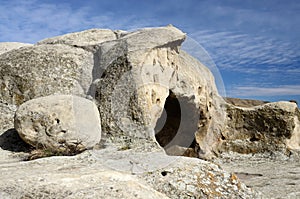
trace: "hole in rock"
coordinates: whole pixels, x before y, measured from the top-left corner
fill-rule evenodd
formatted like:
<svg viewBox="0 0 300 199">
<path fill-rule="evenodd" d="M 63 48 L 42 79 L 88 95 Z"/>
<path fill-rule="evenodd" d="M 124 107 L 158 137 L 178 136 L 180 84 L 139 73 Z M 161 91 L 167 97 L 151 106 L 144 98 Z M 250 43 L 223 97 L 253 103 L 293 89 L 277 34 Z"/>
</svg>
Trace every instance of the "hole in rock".
<svg viewBox="0 0 300 199">
<path fill-rule="evenodd" d="M 162 176 L 166 176 L 167 175 L 167 171 L 162 171 L 161 174 Z"/>
<path fill-rule="evenodd" d="M 221 133 L 221 138 L 222 140 L 226 140 L 226 137 L 222 134 Z"/>
<path fill-rule="evenodd" d="M 254 137 L 250 138 L 251 143 L 252 142 L 259 141 L 259 139 L 257 137 L 253 136 Z"/>
<path fill-rule="evenodd" d="M 200 118 L 199 110 L 196 106 L 192 99 L 184 96 L 177 96 L 171 91 L 169 91 L 169 95 L 166 100 L 164 107 L 164 110 L 159 119 L 157 120 L 155 128 L 155 135 L 156 139 L 161 146 L 166 150 L 173 146 L 176 146 L 178 150 L 171 154 L 180 155 L 184 155 L 185 151 L 182 149 L 192 148 L 194 149 L 196 144 L 195 139 L 195 133 L 198 128 L 199 116 Z"/>
</svg>

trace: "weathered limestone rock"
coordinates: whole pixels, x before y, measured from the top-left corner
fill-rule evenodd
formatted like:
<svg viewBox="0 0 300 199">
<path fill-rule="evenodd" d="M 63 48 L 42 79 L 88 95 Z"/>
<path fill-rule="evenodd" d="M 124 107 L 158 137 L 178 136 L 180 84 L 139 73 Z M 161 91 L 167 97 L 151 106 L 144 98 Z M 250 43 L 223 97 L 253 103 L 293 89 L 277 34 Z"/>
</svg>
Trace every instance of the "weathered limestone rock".
<svg viewBox="0 0 300 199">
<path fill-rule="evenodd" d="M 156 129 L 156 138 L 161 146 L 168 148 L 175 145 L 188 148 L 191 146 L 199 156 L 211 156 L 216 144 L 221 136 L 221 131 L 225 115 L 222 109 L 223 99 L 218 95 L 211 72 L 199 62 L 180 49 L 181 44 L 185 38 L 185 34 L 170 25 L 166 27 L 142 29 L 125 35 L 116 40 L 103 43 L 97 52 L 99 62 L 98 67 L 94 70 L 96 74 L 93 88 L 90 93 L 99 103 L 99 108 L 101 116 L 103 130 L 109 142 L 123 147 L 134 148 L 151 143 L 155 141 L 153 129 Z M 166 122 L 161 118 L 164 108 L 167 113 Z"/>
<path fill-rule="evenodd" d="M 0 136 L 2 132 L 6 132 L 5 131 L 14 127 L 13 120 L 14 115 L 17 108 L 15 105 L 6 104 L 2 103 L 0 103 Z"/>
<path fill-rule="evenodd" d="M 264 128 L 263 124 L 259 123 L 238 127 L 226 120 L 225 102 L 218 94 L 211 72 L 199 62 L 180 49 L 181 44 L 185 39 L 185 34 L 172 26 L 156 28 L 148 28 L 130 32 L 95 29 L 69 34 L 43 40 L 36 45 L 8 51 L 23 45 L 14 45 L 10 48 L 6 48 L 6 53 L 0 55 L 0 101 L 5 104 L 19 105 L 33 98 L 55 94 L 90 95 L 95 98 L 100 111 L 105 143 L 116 145 L 122 148 L 143 148 L 140 150 L 160 150 L 156 143 L 165 148 L 167 153 L 173 155 L 186 155 L 195 157 L 208 158 L 218 152 L 219 145 L 221 145 L 221 151 L 227 149 L 232 151 L 236 144 L 232 142 L 240 142 L 239 136 L 245 137 L 244 132 L 249 132 L 249 128 Z M 298 147 L 298 133 L 293 133 L 285 142 L 277 142 L 294 149 Z M 254 143 L 260 145 L 264 142 L 252 142 L 253 138 L 246 133 L 250 144 L 246 144 L 251 148 Z M 228 106 L 237 112 L 245 110 L 232 106 Z M 247 101 L 245 106 L 256 104 L 252 101 Z M 297 128 L 297 120 L 295 119 L 295 132 Z M 240 130 L 235 128 L 241 128 L 241 135 L 237 135 Z M 230 139 L 225 142 L 221 139 Z M 263 145 L 259 148 L 268 148 Z M 230 131 L 234 131 L 232 136 Z"/>
<path fill-rule="evenodd" d="M 82 49 L 63 45 L 38 45 L 14 50 L 0 55 L 0 101 L 11 104 L 19 105 L 28 100 L 38 97 L 54 94 L 68 94 L 85 95 L 87 92 L 92 81 L 93 59 L 93 54 Z"/>
<path fill-rule="evenodd" d="M 71 154 L 75 154 L 84 150 L 91 148 L 100 141 L 101 135 L 101 130 L 99 114 L 97 108 L 93 102 L 87 99 L 69 95 L 54 95 L 50 96 L 38 98 L 26 102 L 19 107 L 15 115 L 15 128 L 18 132 L 20 136 L 24 141 L 37 148 L 51 151 L 54 153 Z"/>
<path fill-rule="evenodd" d="M 233 151 L 241 153 L 256 153 L 268 151 L 289 150 L 289 149 L 296 150 L 300 150 L 300 113 L 296 104 L 291 102 L 276 102 L 250 108 L 245 108 L 228 105 L 227 112 L 227 121 L 226 130 L 222 133 L 223 137 L 222 151 Z"/>
<path fill-rule="evenodd" d="M 76 47 L 81 47 L 85 49 L 92 49 L 93 46 L 96 46 L 106 41 L 109 41 L 117 39 L 118 34 L 111 30 L 107 29 L 89 29 L 91 30 L 87 30 L 79 32 L 71 33 L 60 36 L 55 37 L 42 40 L 37 43 L 38 45 L 45 44 L 63 44 Z"/>
<path fill-rule="evenodd" d="M 6 52 L 10 51 L 14 49 L 18 49 L 22 47 L 25 47 L 32 46 L 32 44 L 23 43 L 13 42 L 0 42 L 0 54 L 2 54 Z"/>
<path fill-rule="evenodd" d="M 108 149 L 94 151 L 87 151 L 76 156 L 66 157 L 57 157 L 45 158 L 27 162 L 0 165 L 0 197 L 2 195 L 13 198 L 123 198 L 127 199 L 136 198 L 142 198 L 142 199 L 155 198 L 260 198 L 259 194 L 247 187 L 237 179 L 235 175 L 224 172 L 221 168 L 214 164 L 201 160 L 182 157 L 167 156 L 162 153 L 156 153 L 148 155 L 141 153 L 137 154 L 133 153 L 129 150 L 125 151 L 119 151 Z M 166 160 L 170 163 L 161 167 L 154 167 L 160 164 L 162 160 Z M 154 169 L 148 170 L 152 165 Z"/>
<path fill-rule="evenodd" d="M 260 194 L 259 194 L 247 187 L 239 181 L 238 177 L 234 174 L 225 173 L 219 166 L 206 162 L 201 162 L 196 159 L 182 157 L 175 160 L 166 167 L 156 171 L 143 174 L 144 179 L 158 191 L 163 193 L 171 198 L 191 198 L 195 197 L 200 198 L 260 198 Z"/>
<path fill-rule="evenodd" d="M 200 160 L 165 155 L 159 145 L 165 148 L 166 153 L 172 155 L 183 155 L 192 157 L 209 158 L 219 151 L 237 151 L 241 153 L 253 153 L 284 149 L 299 150 L 299 110 L 288 103 L 275 103 L 252 108 L 237 107 L 226 104 L 217 91 L 211 72 L 198 61 L 179 48 L 185 39 L 185 33 L 171 26 L 156 28 L 149 28 L 128 32 L 94 29 L 43 40 L 36 45 L 13 50 L 0 54 L 0 109 L 3 110 L 0 120 L 4 133 L 0 132 L 0 198 L 10 197 L 23 198 L 179 198 L 260 198 L 260 196 L 240 182 L 234 174 L 229 174 L 214 164 Z M 95 127 L 100 129 L 100 118 L 96 119 L 95 124 L 90 124 L 92 112 L 97 115 L 94 105 L 90 102 L 84 102 L 84 109 L 73 101 L 64 97 L 48 101 L 43 98 L 33 99 L 42 96 L 46 96 L 52 94 L 91 95 L 95 99 L 100 112 L 104 134 L 99 150 L 88 151 L 73 157 L 55 157 L 26 162 L 18 162 L 9 155 L 16 149 L 5 146 L 6 139 L 16 131 L 12 127 L 12 117 L 17 106 L 23 103 L 16 115 L 16 126 L 22 138 L 32 145 L 53 150 L 78 152 L 99 142 L 100 134 L 88 135 L 84 133 L 94 132 L 86 129 Z M 78 109 L 85 110 L 90 103 L 92 111 L 88 113 L 81 113 L 79 117 L 72 113 Z M 86 130 L 82 133 L 78 133 L 77 128 Z M 292 175 L 299 171 L 292 170 Z M 247 106 L 253 102 L 247 101 Z M 297 192 L 297 187 L 291 191 Z M 24 133 L 24 129 L 31 130 Z M 70 140 L 63 136 L 70 136 Z"/>
</svg>

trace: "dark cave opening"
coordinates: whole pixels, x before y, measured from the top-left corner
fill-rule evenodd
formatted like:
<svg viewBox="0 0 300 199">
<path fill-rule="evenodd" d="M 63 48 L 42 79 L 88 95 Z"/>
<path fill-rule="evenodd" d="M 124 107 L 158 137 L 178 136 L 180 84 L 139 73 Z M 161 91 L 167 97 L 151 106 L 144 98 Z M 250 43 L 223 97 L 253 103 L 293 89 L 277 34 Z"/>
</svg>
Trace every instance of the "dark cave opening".
<svg viewBox="0 0 300 199">
<path fill-rule="evenodd" d="M 192 98 L 177 96 L 171 91 L 169 91 L 169 95 L 166 100 L 164 107 L 164 110 L 160 117 L 157 121 L 155 128 L 155 137 L 158 142 L 165 150 L 173 146 L 178 146 L 182 148 L 186 148 L 195 149 L 195 133 L 198 128 L 199 116 L 199 112 Z"/>
</svg>

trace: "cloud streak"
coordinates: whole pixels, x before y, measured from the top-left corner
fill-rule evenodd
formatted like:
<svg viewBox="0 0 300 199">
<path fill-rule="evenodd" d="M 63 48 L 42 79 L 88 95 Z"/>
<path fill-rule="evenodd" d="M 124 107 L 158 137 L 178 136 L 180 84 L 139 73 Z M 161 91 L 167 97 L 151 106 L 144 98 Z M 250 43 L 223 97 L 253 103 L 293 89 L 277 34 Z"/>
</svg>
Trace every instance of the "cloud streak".
<svg viewBox="0 0 300 199">
<path fill-rule="evenodd" d="M 148 24 L 147 20 L 138 19 L 133 15 L 129 15 L 123 18 L 119 18 L 109 11 L 99 11 L 99 13 L 94 13 L 93 7 L 83 6 L 72 7 L 71 4 L 62 3 L 58 4 L 52 3 L 44 3 L 35 0 L 23 1 L 18 1 L 14 0 L 8 1 L 5 0 L 1 1 L 0 12 L 0 41 L 15 41 L 33 43 L 45 38 L 63 34 L 70 32 L 73 32 L 96 27 L 103 28 L 117 29 L 121 28 L 128 29 L 132 29 Z"/>
<path fill-rule="evenodd" d="M 282 86 L 272 87 L 268 87 L 248 86 L 238 86 L 229 91 L 230 94 L 234 96 L 290 96 L 288 95 L 293 96 L 300 95 L 300 85 L 280 85 Z"/>
<path fill-rule="evenodd" d="M 298 66 L 297 62 L 300 58 L 300 51 L 299 53 L 300 44 L 296 42 L 292 43 L 280 41 L 264 37 L 254 37 L 249 35 L 232 32 L 199 31 L 192 34 L 192 37 L 199 41 L 210 53 L 215 62 L 220 69 L 248 73 L 274 72 L 274 66 L 276 66 L 276 72 L 281 71 L 287 71 L 287 68 L 281 66 L 286 66 L 288 65 L 293 68 L 288 68 L 291 71 L 298 71 Z"/>
</svg>

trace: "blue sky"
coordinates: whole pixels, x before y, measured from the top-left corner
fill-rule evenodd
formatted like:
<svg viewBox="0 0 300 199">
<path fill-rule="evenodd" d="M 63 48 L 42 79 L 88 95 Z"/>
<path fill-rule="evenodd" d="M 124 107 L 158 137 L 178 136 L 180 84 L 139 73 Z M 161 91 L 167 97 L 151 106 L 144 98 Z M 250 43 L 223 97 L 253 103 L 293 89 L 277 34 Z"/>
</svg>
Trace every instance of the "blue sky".
<svg viewBox="0 0 300 199">
<path fill-rule="evenodd" d="M 95 0 L 88 1 L 64 0 L 30 0 L 26 1 L 6 0 L 0 0 L 0 42 L 11 41 L 34 43 L 44 38 L 92 28 L 105 28 L 131 30 L 137 28 L 153 26 L 161 26 L 172 24 L 185 32 L 202 46 L 209 54 L 215 63 L 223 79 L 227 96 L 244 98 L 268 100 L 272 101 L 296 99 L 300 103 L 300 1 L 296 0 L 186 0 Z"/>
</svg>

